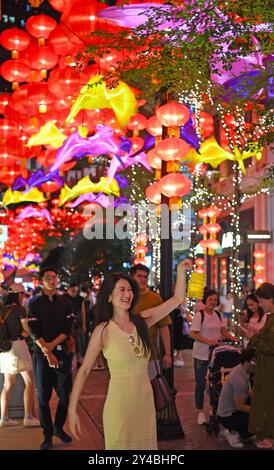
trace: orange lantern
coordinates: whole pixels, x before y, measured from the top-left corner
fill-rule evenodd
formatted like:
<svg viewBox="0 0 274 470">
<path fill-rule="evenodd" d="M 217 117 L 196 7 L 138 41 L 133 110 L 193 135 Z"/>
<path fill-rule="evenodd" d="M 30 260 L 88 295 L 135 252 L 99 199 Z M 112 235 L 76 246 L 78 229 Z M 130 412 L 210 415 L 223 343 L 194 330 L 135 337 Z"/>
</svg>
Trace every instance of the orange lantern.
<svg viewBox="0 0 274 470">
<path fill-rule="evenodd" d="M 158 143 L 157 148 L 156 146 L 156 151 L 162 160 L 167 161 L 178 160 L 185 157 L 188 152 L 190 148 L 189 144 L 188 144 L 183 140 L 179 138 L 175 137 L 171 137 L 173 138 L 167 138 Z"/>
<path fill-rule="evenodd" d="M 155 204 L 160 204 L 161 202 L 161 193 L 159 185 L 159 182 L 155 182 L 147 187 L 146 190 L 146 196 L 149 201 Z"/>
<path fill-rule="evenodd" d="M 208 233 L 212 234 L 216 234 L 221 231 L 221 226 L 217 223 L 210 223 L 206 225 L 206 229 L 208 232 Z"/>
<path fill-rule="evenodd" d="M 163 177 L 159 181 L 159 188 L 162 194 L 170 198 L 170 205 L 175 204 L 180 204 L 182 195 L 183 197 L 190 192 L 191 188 L 191 180 L 187 177 L 180 173 L 170 173 Z"/>
<path fill-rule="evenodd" d="M 184 105 L 174 101 L 171 101 L 166 104 L 158 108 L 156 115 L 159 120 L 163 126 L 170 127 L 177 126 L 175 127 L 181 126 L 187 123 L 190 117 L 190 112 L 188 108 Z"/>
<path fill-rule="evenodd" d="M 0 36 L 0 42 L 3 48 L 7 49 L 7 50 L 11 51 L 11 57 L 14 59 L 18 59 L 19 55 L 19 51 L 21 51 L 25 49 L 29 46 L 30 42 L 30 36 L 23 30 L 16 27 L 12 27 L 14 28 L 9 28 L 3 31 Z"/>
<path fill-rule="evenodd" d="M 162 125 L 160 121 L 157 117 L 157 116 L 154 115 L 148 119 L 146 127 L 147 131 L 151 134 L 155 136 L 162 136 Z"/>
<path fill-rule="evenodd" d="M 208 249 L 209 250 L 210 250 L 214 251 L 220 249 L 220 245 L 221 246 L 219 241 L 215 239 L 209 239 L 206 241 L 206 245 Z M 209 254 L 211 254 L 210 251 Z"/>
</svg>

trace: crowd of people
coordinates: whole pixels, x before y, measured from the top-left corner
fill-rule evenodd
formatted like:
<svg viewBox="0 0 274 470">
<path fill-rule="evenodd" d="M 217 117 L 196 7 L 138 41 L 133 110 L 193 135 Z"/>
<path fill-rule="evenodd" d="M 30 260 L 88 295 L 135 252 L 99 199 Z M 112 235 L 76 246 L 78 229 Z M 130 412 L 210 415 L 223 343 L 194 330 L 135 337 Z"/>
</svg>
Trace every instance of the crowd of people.
<svg viewBox="0 0 274 470">
<path fill-rule="evenodd" d="M 242 352 L 239 363 L 227 377 L 221 391 L 217 412 L 219 421 L 224 428 L 224 435 L 231 447 L 242 448 L 247 439 L 254 439 L 258 448 L 271 449 L 274 436 L 274 411 L 272 404 L 274 389 L 274 286 L 266 283 L 254 292 L 243 292 L 241 300 L 241 315 L 238 336 L 233 333 L 233 297 L 230 292 L 220 298 L 217 290 L 205 288 L 203 299 L 198 300 L 192 311 L 188 311 L 185 295 L 185 272 L 191 263 L 186 260 L 178 265 L 177 280 L 173 296 L 164 302 L 160 295 L 148 287 L 149 269 L 142 265 L 133 266 L 128 275 L 120 273 L 107 276 L 96 295 L 91 286 L 85 285 L 81 292 L 77 283 L 71 283 L 64 294 L 58 290 L 58 271 L 50 266 L 40 270 L 41 291 L 32 295 L 20 284 L 13 283 L 3 297 L 3 303 L 0 314 L 5 320 L 13 344 L 9 351 L 0 353 L 0 371 L 4 376 L 4 383 L 1 395 L 1 412 L 0 427 L 11 427 L 20 424 L 8 416 L 8 405 L 17 374 L 21 374 L 25 384 L 24 397 L 24 426 L 41 426 L 44 437 L 39 449 L 46 450 L 53 448 L 53 436 L 57 436 L 63 443 L 69 443 L 74 438 L 79 439 L 81 426 L 77 411 L 77 406 L 88 375 L 92 369 L 101 370 L 109 369 L 111 377 L 103 413 L 105 449 L 157 449 L 157 426 L 155 409 L 150 381 L 156 375 L 159 368 L 184 367 L 184 348 L 193 348 L 195 386 L 195 403 L 198 425 L 206 424 L 207 418 L 204 409 L 206 382 L 211 351 L 223 340 L 241 344 Z M 53 388 L 58 396 L 57 408 L 53 419 L 50 404 Z M 39 419 L 34 416 L 34 385 L 36 390 Z M 72 436 L 63 430 L 67 418 Z M 30 338 L 32 342 L 32 357 L 29 351 Z M 74 378 L 73 370 L 79 371 Z"/>
</svg>

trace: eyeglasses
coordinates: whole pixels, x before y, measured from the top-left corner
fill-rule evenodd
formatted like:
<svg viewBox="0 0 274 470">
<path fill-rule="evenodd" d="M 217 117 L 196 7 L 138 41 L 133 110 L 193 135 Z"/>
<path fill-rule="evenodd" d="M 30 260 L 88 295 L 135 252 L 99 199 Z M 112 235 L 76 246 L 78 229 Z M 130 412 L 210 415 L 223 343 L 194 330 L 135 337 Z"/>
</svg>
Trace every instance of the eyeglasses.
<svg viewBox="0 0 274 470">
<path fill-rule="evenodd" d="M 130 334 L 128 337 L 129 343 L 133 346 L 133 350 L 136 356 L 139 357 L 142 355 L 142 350 L 138 343 L 137 344 L 137 340 L 134 334 Z"/>
</svg>

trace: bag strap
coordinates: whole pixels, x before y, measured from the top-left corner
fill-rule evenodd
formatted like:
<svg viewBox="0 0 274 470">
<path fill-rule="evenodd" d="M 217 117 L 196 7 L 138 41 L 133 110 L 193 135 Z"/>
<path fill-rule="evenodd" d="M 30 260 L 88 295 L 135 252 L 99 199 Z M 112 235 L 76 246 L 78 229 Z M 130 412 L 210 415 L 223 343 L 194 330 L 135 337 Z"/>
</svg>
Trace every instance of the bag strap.
<svg viewBox="0 0 274 470">
<path fill-rule="evenodd" d="M 0 322 L 3 324 L 4 324 L 9 315 L 13 309 L 13 304 L 8 310 L 4 318 L 3 318 L 1 314 L 1 318 Z"/>
<path fill-rule="evenodd" d="M 154 358 L 157 357 L 157 354 L 155 354 L 155 350 L 154 346 L 151 341 L 151 351 L 153 354 L 153 360 L 155 367 L 155 368 L 157 375 L 160 375 L 161 373 L 158 362 L 156 362 L 158 361 Z"/>
</svg>

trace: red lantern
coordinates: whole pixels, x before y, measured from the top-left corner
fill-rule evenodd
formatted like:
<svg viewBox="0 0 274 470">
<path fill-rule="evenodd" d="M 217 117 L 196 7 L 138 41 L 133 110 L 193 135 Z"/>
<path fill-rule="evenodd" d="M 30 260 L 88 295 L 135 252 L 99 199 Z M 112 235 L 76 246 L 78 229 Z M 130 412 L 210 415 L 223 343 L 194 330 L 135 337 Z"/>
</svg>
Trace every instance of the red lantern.
<svg viewBox="0 0 274 470">
<path fill-rule="evenodd" d="M 59 190 L 60 189 L 60 185 L 57 183 L 53 181 L 47 181 L 47 182 L 42 184 L 40 187 L 43 192 L 48 193 L 46 192 L 53 193 Z"/>
<path fill-rule="evenodd" d="M 139 246 L 134 247 L 134 252 L 139 256 L 146 256 L 144 255 L 148 252 L 148 248 L 145 246 L 141 246 L 137 245 Z"/>
<path fill-rule="evenodd" d="M 159 142 L 156 148 L 156 151 L 160 158 L 165 161 L 169 161 L 178 160 L 185 157 L 188 152 L 190 148 L 190 145 L 188 144 L 183 140 L 176 137 L 171 137 L 173 138 L 168 138 L 163 140 Z"/>
<path fill-rule="evenodd" d="M 220 246 L 220 242 L 216 239 L 209 239 L 207 240 L 206 241 L 206 247 L 210 250 L 214 250 L 214 251 L 219 249 L 221 245 Z"/>
<path fill-rule="evenodd" d="M 28 49 L 28 58 L 31 69 L 41 70 L 44 78 L 46 77 L 46 71 L 51 69 L 57 65 L 58 61 L 58 57 L 49 46 L 33 46 Z"/>
<path fill-rule="evenodd" d="M 57 11 L 61 12 L 64 11 L 66 4 L 66 0 L 49 0 L 50 5 Z"/>
<path fill-rule="evenodd" d="M 159 169 L 160 170 L 162 165 L 162 161 L 160 157 L 157 154 L 156 150 L 154 149 L 153 149 L 148 152 L 147 153 L 147 161 L 150 166 L 155 169 Z"/>
<path fill-rule="evenodd" d="M 201 135 L 201 136 L 203 140 L 211 136 L 214 132 L 214 122 L 213 117 L 209 114 L 201 111 L 199 115 L 199 124 Z M 194 123 L 194 127 L 197 128 L 196 116 L 194 113 L 193 117 Z"/>
<path fill-rule="evenodd" d="M 28 80 L 30 73 L 30 68 L 24 63 L 19 60 L 15 59 L 13 60 L 8 60 L 2 63 L 0 71 L 3 78 L 8 81 L 13 83 L 12 87 L 13 89 L 17 88 L 19 83 L 28 81 Z"/>
<path fill-rule="evenodd" d="M 159 188 L 162 194 L 168 197 L 180 197 L 185 195 L 189 193 L 191 189 L 191 180 L 187 177 L 180 173 L 170 173 L 160 179 L 159 184 Z"/>
<path fill-rule="evenodd" d="M 210 223 L 206 225 L 206 229 L 208 233 L 212 234 L 216 234 L 221 230 L 221 226 L 217 223 Z"/>
<path fill-rule="evenodd" d="M 28 47 L 30 43 L 30 36 L 23 30 L 15 27 L 3 30 L 0 36 L 0 42 L 3 48 L 8 49 L 6 50 L 12 51 L 12 58 L 17 59 L 19 55 L 17 51 L 22 51 Z"/>
<path fill-rule="evenodd" d="M 138 151 L 142 148 L 144 144 L 144 140 L 140 137 L 132 137 L 128 138 L 132 143 L 132 145 L 130 153 L 132 154 Z"/>
<path fill-rule="evenodd" d="M 157 116 L 154 115 L 148 119 L 146 127 L 147 131 L 151 134 L 155 136 L 162 136 L 162 125 L 160 121 L 157 117 Z"/>
<path fill-rule="evenodd" d="M 211 206 L 207 208 L 207 216 L 211 219 L 215 219 L 220 213 L 221 212 L 220 209 L 215 206 Z"/>
<path fill-rule="evenodd" d="M 4 143 L 7 140 L 13 136 L 18 136 L 20 133 L 19 127 L 17 122 L 3 118 L 0 118 L 0 143 Z"/>
<path fill-rule="evenodd" d="M 155 204 L 160 204 L 161 202 L 161 193 L 160 189 L 159 184 L 157 181 L 146 188 L 146 196 L 148 200 Z"/>
<path fill-rule="evenodd" d="M 198 230 L 199 230 L 199 233 L 204 236 L 208 235 L 207 234 L 207 226 L 205 225 L 201 225 Z"/>
<path fill-rule="evenodd" d="M 7 105 L 8 106 L 11 95 L 7 93 L 0 93 L 0 114 L 5 115 L 6 109 Z"/>
<path fill-rule="evenodd" d="M 132 131 L 139 131 L 145 128 L 147 123 L 147 118 L 143 115 L 140 113 L 138 113 L 131 117 L 129 122 L 127 125 L 128 129 Z"/>
<path fill-rule="evenodd" d="M 59 97 L 63 97 L 70 96 L 74 98 L 78 96 L 82 87 L 85 85 L 88 80 L 87 74 L 77 71 L 71 67 L 66 67 L 61 70 L 57 68 L 51 71 L 48 81 L 48 86 L 50 91 Z"/>
<path fill-rule="evenodd" d="M 205 219 L 209 216 L 208 215 L 207 208 L 203 208 L 199 210 L 198 213 L 199 217 Z"/>
<path fill-rule="evenodd" d="M 72 34 L 68 29 L 61 25 L 55 28 L 50 34 L 48 39 L 48 43 L 52 48 L 55 54 L 62 56 L 71 55 L 75 53 L 82 44 L 79 39 L 79 46 L 72 42 L 70 35 Z"/>
<path fill-rule="evenodd" d="M 28 18 L 25 25 L 27 30 L 32 36 L 36 38 L 41 39 L 40 44 L 44 44 L 45 39 L 47 39 L 51 32 L 51 31 L 57 27 L 57 22 L 51 17 L 47 15 L 43 14 L 38 14 L 40 15 L 35 15 Z"/>
<path fill-rule="evenodd" d="M 164 105 L 159 107 L 156 113 L 157 117 L 160 121 L 162 125 L 168 127 L 177 126 L 181 126 L 185 124 L 189 121 L 190 116 L 190 112 L 188 108 L 184 105 L 173 101 L 171 101 Z"/>
</svg>

